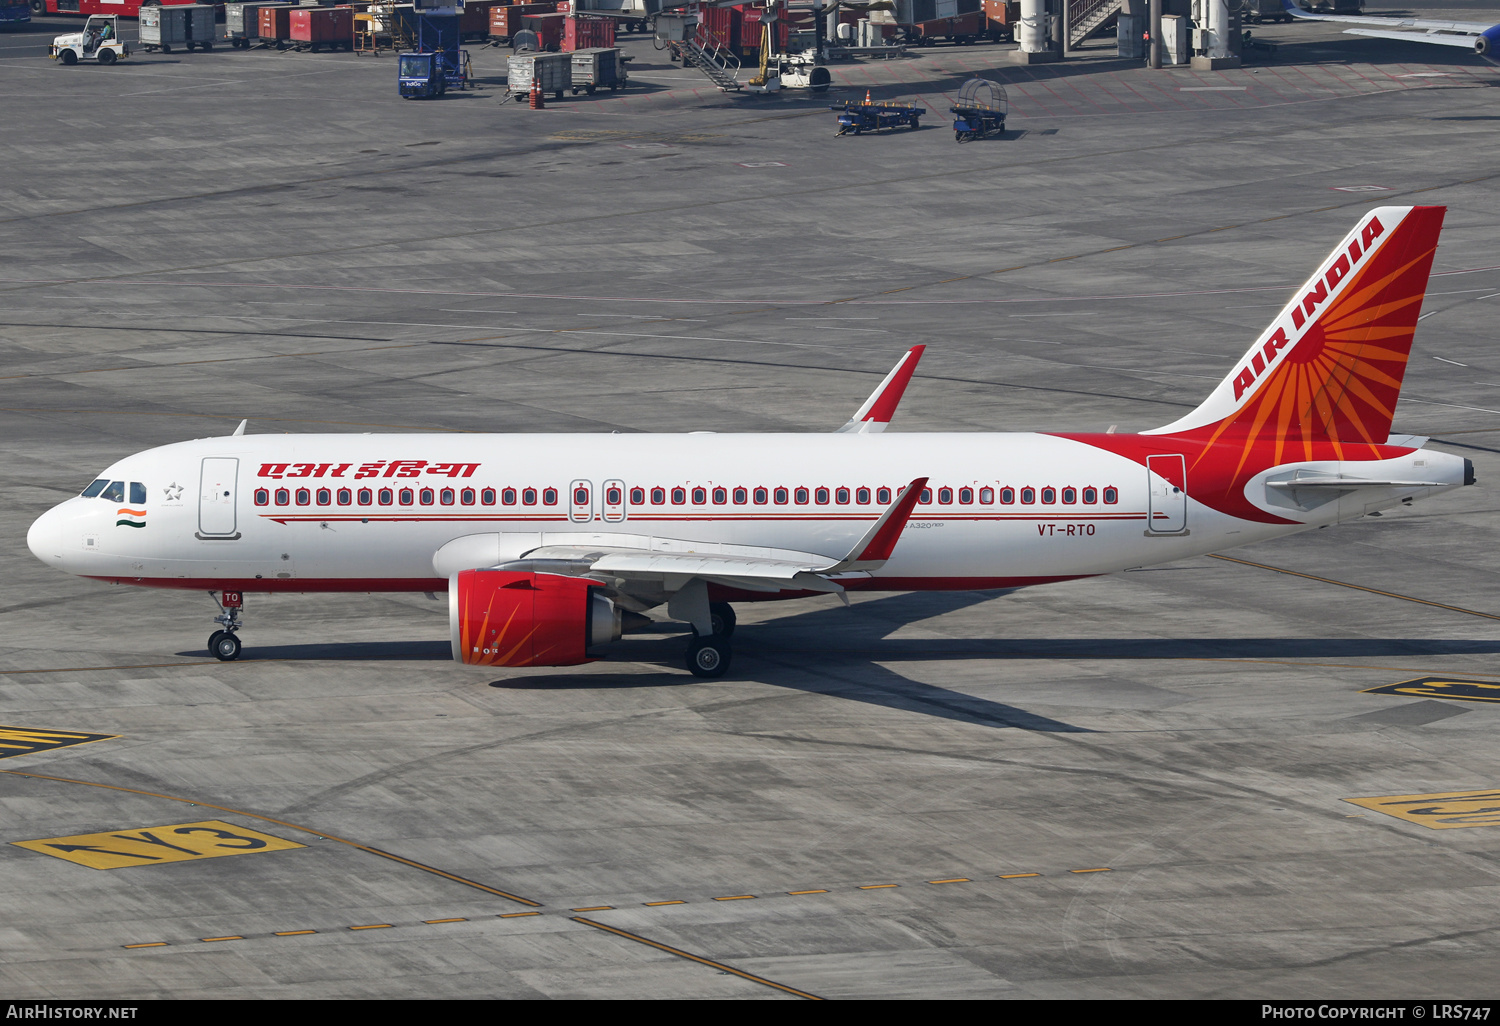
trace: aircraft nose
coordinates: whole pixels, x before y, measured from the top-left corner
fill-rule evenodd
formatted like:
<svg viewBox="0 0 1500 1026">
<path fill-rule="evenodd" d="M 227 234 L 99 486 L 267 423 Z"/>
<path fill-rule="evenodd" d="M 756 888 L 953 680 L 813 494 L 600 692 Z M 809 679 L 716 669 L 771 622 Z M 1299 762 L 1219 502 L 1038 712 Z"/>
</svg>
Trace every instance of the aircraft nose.
<svg viewBox="0 0 1500 1026">
<path fill-rule="evenodd" d="M 49 566 L 60 567 L 64 561 L 63 534 L 63 516 L 60 507 L 54 507 L 37 518 L 30 527 L 27 534 L 27 544 L 34 555 Z"/>
</svg>

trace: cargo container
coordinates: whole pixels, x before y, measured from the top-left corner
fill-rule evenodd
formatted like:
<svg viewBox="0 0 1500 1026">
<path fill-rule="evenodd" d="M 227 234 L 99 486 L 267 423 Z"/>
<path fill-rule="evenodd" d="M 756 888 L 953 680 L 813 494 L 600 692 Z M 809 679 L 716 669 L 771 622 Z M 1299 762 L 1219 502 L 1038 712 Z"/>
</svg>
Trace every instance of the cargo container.
<svg viewBox="0 0 1500 1026">
<path fill-rule="evenodd" d="M 627 81 L 627 74 L 621 51 L 618 47 L 577 49 L 571 52 L 571 86 L 574 96 L 581 90 L 593 95 L 597 89 L 606 88 L 616 91 L 624 87 Z"/>
<path fill-rule="evenodd" d="M 462 41 L 485 41 L 490 33 L 489 27 L 492 8 L 504 5 L 505 0 L 466 0 L 460 12 L 460 32 Z"/>
<path fill-rule="evenodd" d="M 557 4 L 551 2 L 504 5 L 490 8 L 489 35 L 492 40 L 508 46 L 515 34 L 525 28 L 523 20 L 526 16 L 554 12 Z"/>
<path fill-rule="evenodd" d="M 295 5 L 262 6 L 258 12 L 258 36 L 261 43 L 281 49 L 286 49 L 290 36 L 290 12 Z"/>
<path fill-rule="evenodd" d="M 289 37 L 298 50 L 306 49 L 316 53 L 324 48 L 353 50 L 353 10 L 349 7 L 301 7 L 289 10 Z"/>
<path fill-rule="evenodd" d="M 567 15 L 565 19 L 561 50 L 567 52 L 593 48 L 612 48 L 615 44 L 615 23 L 613 19 L 603 18 L 591 18 L 585 15 Z"/>
<path fill-rule="evenodd" d="M 530 93 L 533 77 L 539 82 L 542 92 L 550 94 L 556 99 L 561 99 L 564 92 L 571 89 L 572 82 L 571 73 L 572 54 L 525 51 L 510 56 L 508 63 L 508 89 L 517 101 L 525 100 Z"/>
<path fill-rule="evenodd" d="M 193 4 L 177 6 L 149 6 L 141 8 L 138 27 L 138 37 L 141 47 L 149 51 L 159 50 L 169 54 L 176 45 L 189 50 L 197 48 L 212 50 L 215 33 L 215 7 L 207 5 Z"/>
<path fill-rule="evenodd" d="M 522 18 L 522 24 L 525 29 L 535 32 L 538 39 L 537 49 L 550 52 L 557 52 L 561 49 L 565 22 L 569 16 L 561 13 L 540 13 L 527 15 Z"/>
<path fill-rule="evenodd" d="M 988 37 L 985 16 L 981 11 L 953 17 L 946 17 L 903 24 L 908 44 L 920 46 L 930 46 L 942 39 L 960 45 L 966 45 Z"/>
<path fill-rule="evenodd" d="M 1020 21 L 1019 0 L 983 0 L 983 10 L 986 20 L 987 36 L 994 42 L 1012 40 L 1014 33 L 1014 26 Z"/>
</svg>

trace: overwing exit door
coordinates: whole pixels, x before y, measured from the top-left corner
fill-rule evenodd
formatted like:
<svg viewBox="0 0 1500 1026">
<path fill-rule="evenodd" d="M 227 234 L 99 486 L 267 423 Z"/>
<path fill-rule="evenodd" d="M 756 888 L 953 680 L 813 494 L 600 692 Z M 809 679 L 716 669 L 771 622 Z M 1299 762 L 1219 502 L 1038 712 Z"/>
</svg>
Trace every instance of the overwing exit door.
<svg viewBox="0 0 1500 1026">
<path fill-rule="evenodd" d="M 1184 455 L 1150 455 L 1147 460 L 1149 494 L 1148 519 L 1148 533 L 1179 533 L 1186 530 L 1187 499 Z"/>
</svg>

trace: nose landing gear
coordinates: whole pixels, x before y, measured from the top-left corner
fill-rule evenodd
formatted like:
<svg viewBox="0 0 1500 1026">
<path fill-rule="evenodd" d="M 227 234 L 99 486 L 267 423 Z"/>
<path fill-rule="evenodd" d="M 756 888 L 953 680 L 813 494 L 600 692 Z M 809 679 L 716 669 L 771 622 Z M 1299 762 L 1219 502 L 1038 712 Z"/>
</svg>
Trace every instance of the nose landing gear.
<svg viewBox="0 0 1500 1026">
<path fill-rule="evenodd" d="M 222 591 L 222 599 L 213 592 L 209 593 L 221 610 L 221 615 L 214 618 L 214 622 L 223 625 L 223 629 L 214 631 L 210 636 L 207 645 L 208 652 L 220 661 L 232 661 L 240 655 L 241 643 L 236 634 L 241 625 L 240 614 L 243 604 L 243 596 L 240 591 Z"/>
</svg>

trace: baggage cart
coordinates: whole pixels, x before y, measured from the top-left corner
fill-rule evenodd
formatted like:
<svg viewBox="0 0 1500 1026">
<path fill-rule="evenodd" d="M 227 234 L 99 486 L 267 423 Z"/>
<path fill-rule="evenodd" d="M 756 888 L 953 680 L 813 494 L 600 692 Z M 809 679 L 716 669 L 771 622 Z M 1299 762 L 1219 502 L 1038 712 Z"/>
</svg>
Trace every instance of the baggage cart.
<svg viewBox="0 0 1500 1026">
<path fill-rule="evenodd" d="M 573 94 L 577 95 L 581 90 L 591 94 L 602 87 L 617 91 L 625 86 L 628 78 L 624 60 L 618 47 L 576 49 L 571 54 L 571 86 Z"/>
<path fill-rule="evenodd" d="M 138 23 L 138 41 L 143 49 L 168 53 L 178 46 L 190 51 L 196 48 L 211 51 L 216 32 L 214 7 L 210 5 L 191 4 L 172 6 L 153 5 L 141 8 Z"/>
<path fill-rule="evenodd" d="M 258 12 L 258 36 L 261 44 L 281 50 L 286 49 L 290 38 L 290 12 L 295 5 L 269 5 L 261 7 Z"/>
<path fill-rule="evenodd" d="M 525 51 L 510 55 L 508 62 L 508 89 L 517 102 L 524 100 L 530 95 L 533 77 L 537 80 L 543 93 L 552 95 L 554 99 L 561 99 L 565 91 L 571 90 L 572 54 Z"/>
<path fill-rule="evenodd" d="M 949 111 L 955 115 L 954 128 L 956 141 L 960 143 L 1004 132 L 1008 104 L 1005 89 L 997 83 L 982 78 L 973 78 L 962 84 L 956 104 Z"/>
<path fill-rule="evenodd" d="M 869 103 L 868 98 L 864 103 L 852 102 L 840 105 L 831 105 L 829 109 L 839 114 L 837 136 L 849 133 L 857 135 L 902 127 L 919 128 L 921 115 L 925 112 L 925 108 L 912 104 L 879 102 Z"/>
<path fill-rule="evenodd" d="M 353 9 L 349 7 L 301 7 L 289 10 L 289 38 L 297 50 L 308 50 L 318 52 L 325 47 L 331 50 L 343 49 L 353 50 Z"/>
</svg>

